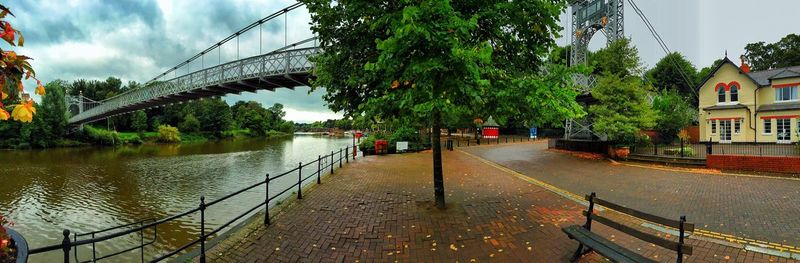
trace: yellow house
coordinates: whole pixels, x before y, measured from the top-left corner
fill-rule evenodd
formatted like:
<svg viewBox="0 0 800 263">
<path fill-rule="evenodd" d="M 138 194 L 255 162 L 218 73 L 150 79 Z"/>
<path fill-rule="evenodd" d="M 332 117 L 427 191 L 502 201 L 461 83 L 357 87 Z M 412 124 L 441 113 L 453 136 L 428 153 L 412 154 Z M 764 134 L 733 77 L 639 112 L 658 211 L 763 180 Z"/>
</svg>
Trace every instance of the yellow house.
<svg viewBox="0 0 800 263">
<path fill-rule="evenodd" d="M 699 85 L 699 113 L 700 135 L 701 141 L 708 141 L 724 143 L 747 142 L 770 143 L 790 143 L 800 141 L 800 99 L 800 66 L 782 68 L 751 72 L 748 65 L 743 61 L 741 68 L 726 57 L 722 61 Z"/>
</svg>

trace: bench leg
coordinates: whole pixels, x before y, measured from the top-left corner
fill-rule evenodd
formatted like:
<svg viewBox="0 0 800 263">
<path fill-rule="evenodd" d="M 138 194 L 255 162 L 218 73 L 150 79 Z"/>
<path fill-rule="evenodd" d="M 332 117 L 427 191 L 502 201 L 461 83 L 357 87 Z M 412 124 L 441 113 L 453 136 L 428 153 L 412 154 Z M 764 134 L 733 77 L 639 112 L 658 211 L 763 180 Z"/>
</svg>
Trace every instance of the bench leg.
<svg viewBox="0 0 800 263">
<path fill-rule="evenodd" d="M 583 244 L 580 244 L 578 248 L 573 255 L 570 260 L 570 262 L 575 262 L 583 254 L 582 252 L 583 248 Z"/>
<path fill-rule="evenodd" d="M 591 248 L 587 248 L 585 251 L 583 248 L 583 244 L 580 244 L 578 248 L 575 252 L 570 260 L 570 262 L 574 262 L 584 255 L 589 253 L 593 251 L 592 250 Z"/>
</svg>

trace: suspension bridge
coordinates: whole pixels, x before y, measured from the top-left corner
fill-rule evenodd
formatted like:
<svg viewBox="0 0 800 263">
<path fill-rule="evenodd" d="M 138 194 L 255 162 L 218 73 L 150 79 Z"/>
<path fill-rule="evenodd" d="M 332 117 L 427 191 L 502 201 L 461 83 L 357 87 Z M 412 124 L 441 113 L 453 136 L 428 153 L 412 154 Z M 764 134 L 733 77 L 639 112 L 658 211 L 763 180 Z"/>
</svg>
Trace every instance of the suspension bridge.
<svg viewBox="0 0 800 263">
<path fill-rule="evenodd" d="M 67 97 L 67 103 L 73 115 L 69 120 L 70 124 L 79 125 L 134 111 L 205 98 L 245 92 L 255 92 L 259 90 L 268 90 L 273 91 L 278 88 L 293 88 L 299 86 L 309 86 L 310 73 L 313 67 L 310 57 L 321 52 L 317 40 L 313 36 L 291 44 L 288 43 L 288 15 L 304 4 L 296 3 L 255 22 L 229 36 L 196 55 L 150 80 L 142 88 L 131 90 L 101 101 L 94 101 L 82 96 Z M 284 25 L 285 47 L 262 53 L 263 40 L 262 24 L 285 17 Z M 240 49 L 239 40 L 244 34 L 258 31 L 259 43 L 259 54 L 244 58 L 239 58 Z M 236 59 L 223 63 L 221 58 L 224 47 L 232 46 L 235 42 L 236 48 Z M 215 64 L 207 63 L 206 58 L 215 56 L 218 58 Z M 191 66 L 200 64 L 199 70 L 192 71 Z M 180 76 L 177 72 L 186 72 Z"/>
</svg>

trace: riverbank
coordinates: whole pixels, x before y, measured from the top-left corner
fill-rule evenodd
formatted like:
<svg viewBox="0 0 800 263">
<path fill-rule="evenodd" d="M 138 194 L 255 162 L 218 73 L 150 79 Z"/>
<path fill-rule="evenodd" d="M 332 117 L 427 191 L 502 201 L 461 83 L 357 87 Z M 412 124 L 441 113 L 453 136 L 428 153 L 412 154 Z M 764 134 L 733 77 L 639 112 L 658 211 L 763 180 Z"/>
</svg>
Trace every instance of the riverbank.
<svg viewBox="0 0 800 263">
<path fill-rule="evenodd" d="M 180 133 L 180 142 L 172 143 L 164 143 L 158 141 L 159 133 L 153 131 L 141 133 L 133 132 L 120 132 L 86 126 L 84 130 L 72 135 L 70 138 L 65 138 L 56 140 L 50 145 L 43 147 L 26 143 L 21 143 L 14 140 L 6 140 L 0 141 L 0 150 L 23 150 L 53 148 L 68 148 L 77 147 L 135 145 L 148 144 L 192 144 L 203 143 L 211 141 L 247 139 L 250 138 L 262 138 L 266 139 L 290 136 L 294 134 L 271 130 L 263 135 L 256 134 L 247 129 L 228 130 L 219 135 L 215 135 L 209 132 L 187 133 Z"/>
<path fill-rule="evenodd" d="M 318 261 L 355 262 L 434 262 L 439 261 L 566 262 L 578 246 L 561 231 L 561 227 L 584 223 L 585 217 L 580 214 L 584 206 L 514 172 L 476 156 L 460 151 L 443 151 L 444 180 L 448 207 L 445 211 L 434 208 L 430 152 L 364 157 L 338 170 L 322 184 L 305 193 L 303 200 L 295 200 L 272 219 L 272 224 L 265 227 L 256 222 L 236 233 L 206 254 L 211 262 L 241 262 L 254 259 L 271 262 Z M 726 244 L 722 241 L 692 235 L 686 242 L 695 247 L 694 255 L 686 255 L 687 262 L 700 260 L 750 262 L 756 259 L 767 261 L 793 261 Z M 655 261 L 674 262 L 676 253 L 618 233 L 603 225 L 599 225 L 593 230 Z M 607 208 L 603 214 L 634 226 L 641 224 Z M 593 253 L 582 258 L 580 262 L 601 262 L 603 258 Z M 524 142 L 513 145 L 528 148 L 541 145 Z M 652 234 L 665 235 L 657 229 L 640 229 Z M 505 147 L 492 145 L 474 148 L 485 150 Z"/>
</svg>

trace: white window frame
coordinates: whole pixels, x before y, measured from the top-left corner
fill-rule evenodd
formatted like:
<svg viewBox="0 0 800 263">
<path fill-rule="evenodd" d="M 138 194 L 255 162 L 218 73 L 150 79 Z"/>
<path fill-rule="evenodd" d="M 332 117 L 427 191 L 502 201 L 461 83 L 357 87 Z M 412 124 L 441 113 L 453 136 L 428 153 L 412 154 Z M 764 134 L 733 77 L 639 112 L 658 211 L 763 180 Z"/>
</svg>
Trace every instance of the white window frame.
<svg viewBox="0 0 800 263">
<path fill-rule="evenodd" d="M 736 85 L 731 85 L 729 95 L 729 103 L 738 103 L 739 101 L 739 87 Z M 733 99 L 735 94 L 736 98 L 736 100 Z"/>
<path fill-rule="evenodd" d="M 787 87 L 775 88 L 775 101 L 776 103 L 787 102 L 795 102 L 800 101 L 798 98 L 798 90 L 800 86 L 791 86 Z M 783 94 L 783 89 L 789 89 L 793 91 L 790 91 L 789 99 L 782 99 L 780 95 Z M 791 98 L 794 97 L 793 99 Z"/>
<path fill-rule="evenodd" d="M 729 119 L 722 119 L 720 120 L 719 121 L 719 142 L 722 143 L 732 143 L 733 127 L 733 121 L 735 120 Z M 723 141 L 723 137 L 728 137 L 724 140 Z M 727 129 L 723 128 L 727 126 Z"/>
<path fill-rule="evenodd" d="M 762 126 L 763 124 L 762 130 L 763 128 L 762 133 L 764 135 L 771 135 L 773 134 L 772 119 L 766 118 L 768 119 L 763 119 L 763 121 Z"/>
<path fill-rule="evenodd" d="M 727 96 L 726 92 L 724 88 L 720 87 L 718 91 L 717 92 L 717 103 L 720 104 L 726 104 L 727 102 Z M 720 95 L 722 96 L 722 100 L 720 100 Z"/>
<path fill-rule="evenodd" d="M 717 120 L 710 120 L 711 124 L 711 134 L 717 134 Z"/>
<path fill-rule="evenodd" d="M 792 129 L 791 118 L 783 118 L 779 119 L 776 119 L 776 134 L 777 134 L 776 138 L 776 142 L 779 144 L 787 144 L 791 143 L 791 137 Z M 788 122 L 785 127 L 788 128 L 788 139 L 784 140 L 781 140 L 781 136 L 780 129 L 781 125 L 779 124 L 784 121 L 788 121 Z"/>
</svg>

